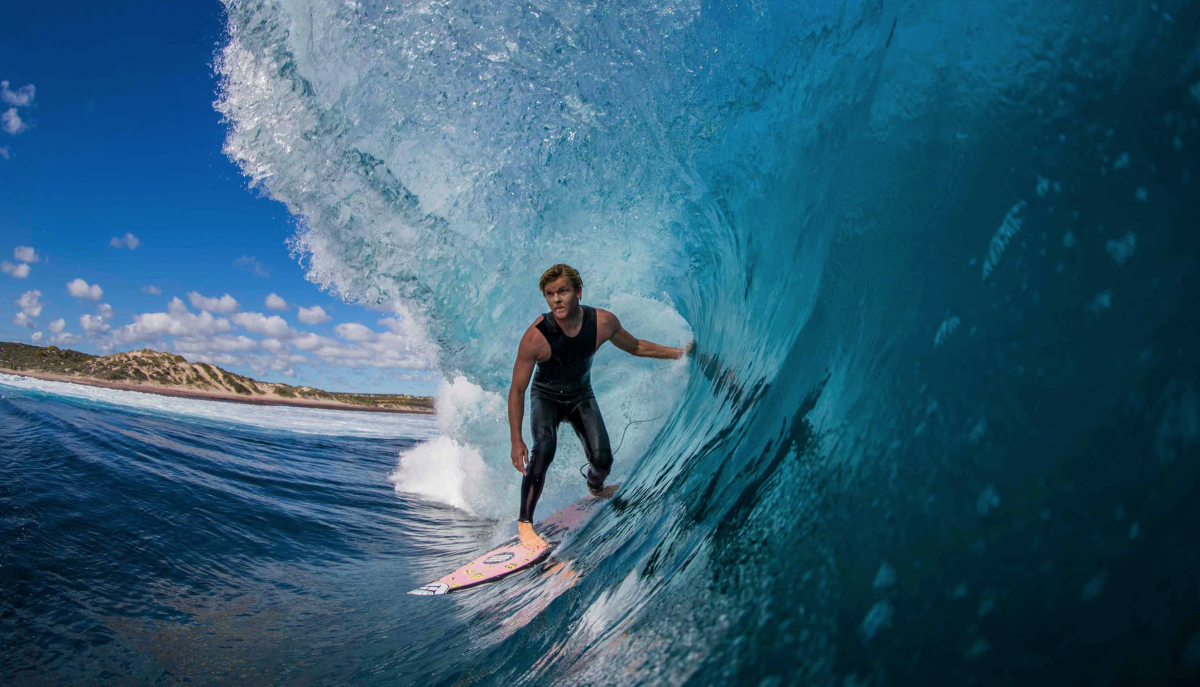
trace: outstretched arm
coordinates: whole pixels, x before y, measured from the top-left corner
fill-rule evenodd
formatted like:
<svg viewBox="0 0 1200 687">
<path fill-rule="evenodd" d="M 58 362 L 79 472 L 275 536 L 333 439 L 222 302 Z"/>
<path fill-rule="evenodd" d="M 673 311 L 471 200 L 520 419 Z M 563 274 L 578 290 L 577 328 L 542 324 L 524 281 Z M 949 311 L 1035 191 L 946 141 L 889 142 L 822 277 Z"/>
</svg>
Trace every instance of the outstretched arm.
<svg viewBox="0 0 1200 687">
<path fill-rule="evenodd" d="M 609 339 L 616 347 L 634 356 L 661 359 L 677 359 L 683 357 L 691 347 L 689 343 L 686 349 L 665 346 L 645 340 L 638 339 L 622 327 L 616 316 L 606 312 L 607 327 L 611 332 Z"/>
</svg>

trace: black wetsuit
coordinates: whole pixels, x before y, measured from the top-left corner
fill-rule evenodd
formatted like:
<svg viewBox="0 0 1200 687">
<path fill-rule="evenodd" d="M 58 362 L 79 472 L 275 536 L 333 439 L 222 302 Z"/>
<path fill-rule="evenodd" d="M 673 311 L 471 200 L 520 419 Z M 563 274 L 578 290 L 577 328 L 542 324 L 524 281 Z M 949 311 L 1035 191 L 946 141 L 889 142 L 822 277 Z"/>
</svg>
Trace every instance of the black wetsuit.
<svg viewBox="0 0 1200 687">
<path fill-rule="evenodd" d="M 612 466 L 612 453 L 606 429 L 590 383 L 590 369 L 596 349 L 597 331 L 597 314 L 594 308 L 583 306 L 583 325 L 575 337 L 567 337 L 556 322 L 552 313 L 546 313 L 537 327 L 550 345 L 551 355 L 548 360 L 538 363 L 531 385 L 531 428 L 534 444 L 522 483 L 519 521 L 531 523 L 537 502 L 542 492 L 546 473 L 555 456 L 558 426 L 564 419 L 569 422 L 582 442 L 590 466 L 587 479 L 590 490 L 599 491 Z"/>
</svg>

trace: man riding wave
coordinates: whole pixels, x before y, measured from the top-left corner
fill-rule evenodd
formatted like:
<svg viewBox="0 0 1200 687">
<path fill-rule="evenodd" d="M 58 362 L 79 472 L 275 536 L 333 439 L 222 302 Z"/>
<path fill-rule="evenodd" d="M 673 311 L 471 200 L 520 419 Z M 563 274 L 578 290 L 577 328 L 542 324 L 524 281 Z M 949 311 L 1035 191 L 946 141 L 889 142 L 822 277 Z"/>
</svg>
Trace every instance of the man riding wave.
<svg viewBox="0 0 1200 687">
<path fill-rule="evenodd" d="M 521 544 L 531 550 L 541 550 L 548 545 L 534 530 L 532 524 L 535 507 L 543 489 L 546 473 L 555 456 L 558 425 L 565 420 L 569 422 L 583 445 L 588 462 L 587 486 L 594 496 L 610 496 L 604 486 L 613 458 L 608 436 L 590 381 L 591 364 L 595 353 L 607 340 L 633 356 L 664 359 L 679 359 L 688 351 L 637 339 L 624 329 L 615 315 L 608 311 L 581 305 L 582 280 L 577 270 L 565 264 L 555 264 L 540 277 L 539 287 L 551 311 L 538 317 L 524 334 L 519 345 L 508 397 L 508 410 L 514 467 L 523 474 L 518 531 Z M 532 377 L 530 420 L 534 446 L 531 454 L 523 439 L 521 430 L 525 393 Z"/>
</svg>

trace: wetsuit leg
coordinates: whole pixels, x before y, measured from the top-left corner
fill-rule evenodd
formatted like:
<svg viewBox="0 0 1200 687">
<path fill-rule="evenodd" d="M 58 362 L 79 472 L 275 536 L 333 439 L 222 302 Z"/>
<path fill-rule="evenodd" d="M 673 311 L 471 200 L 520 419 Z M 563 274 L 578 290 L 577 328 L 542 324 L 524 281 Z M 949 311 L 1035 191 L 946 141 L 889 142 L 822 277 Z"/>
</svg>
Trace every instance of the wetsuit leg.
<svg viewBox="0 0 1200 687">
<path fill-rule="evenodd" d="M 531 398 L 530 415 L 531 431 L 534 443 L 522 483 L 519 522 L 532 522 L 535 508 L 543 489 L 546 474 L 554 458 L 556 450 L 557 428 L 562 418 L 562 406 L 554 401 L 537 397 Z"/>
<path fill-rule="evenodd" d="M 603 488 L 604 481 L 611 469 L 613 458 L 608 435 L 597 401 L 593 396 L 576 403 L 566 417 L 569 421 L 583 445 L 590 466 L 587 479 L 589 490 L 596 492 Z"/>
</svg>

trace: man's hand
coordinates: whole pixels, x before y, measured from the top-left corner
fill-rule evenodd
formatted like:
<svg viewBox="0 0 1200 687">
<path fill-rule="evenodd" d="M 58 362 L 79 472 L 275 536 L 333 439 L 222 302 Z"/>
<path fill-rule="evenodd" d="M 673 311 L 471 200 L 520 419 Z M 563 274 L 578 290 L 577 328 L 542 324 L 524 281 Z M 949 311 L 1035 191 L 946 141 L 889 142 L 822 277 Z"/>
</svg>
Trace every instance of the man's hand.
<svg viewBox="0 0 1200 687">
<path fill-rule="evenodd" d="M 526 445 L 522 438 L 513 441 L 512 445 L 511 456 L 512 462 L 514 466 L 520 474 L 525 474 L 529 458 L 529 453 Z"/>
</svg>

